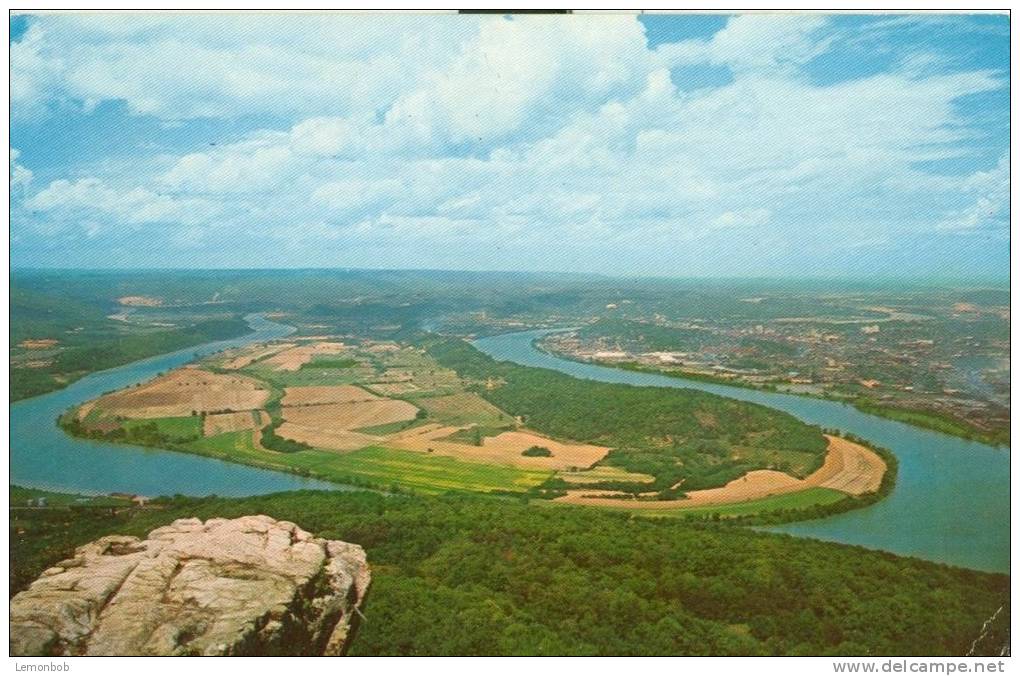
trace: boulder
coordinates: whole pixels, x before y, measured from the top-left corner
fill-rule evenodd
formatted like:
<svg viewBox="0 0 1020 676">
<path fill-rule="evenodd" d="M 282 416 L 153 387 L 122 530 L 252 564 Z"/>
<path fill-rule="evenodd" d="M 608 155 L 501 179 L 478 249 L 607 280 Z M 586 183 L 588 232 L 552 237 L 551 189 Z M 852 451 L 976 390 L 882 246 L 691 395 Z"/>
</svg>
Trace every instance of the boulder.
<svg viewBox="0 0 1020 676">
<path fill-rule="evenodd" d="M 340 655 L 344 651 L 371 578 L 364 551 L 359 545 L 317 538 L 293 524 L 261 515 L 229 519 L 182 519 L 150 532 L 146 539 L 126 536 L 106 536 L 76 549 L 74 557 L 45 570 L 29 588 L 12 598 L 10 608 L 10 655 Z"/>
</svg>

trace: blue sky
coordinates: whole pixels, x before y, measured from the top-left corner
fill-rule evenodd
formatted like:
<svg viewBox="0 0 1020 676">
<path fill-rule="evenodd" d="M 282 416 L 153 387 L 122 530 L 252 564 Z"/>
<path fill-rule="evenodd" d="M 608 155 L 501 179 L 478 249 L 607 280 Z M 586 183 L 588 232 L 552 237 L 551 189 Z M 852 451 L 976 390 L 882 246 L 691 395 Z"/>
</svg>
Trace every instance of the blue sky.
<svg viewBox="0 0 1020 676">
<path fill-rule="evenodd" d="M 472 16 L 61 14 L 12 18 L 11 258 L 15 266 L 108 267 L 356 267 L 590 271 L 623 275 L 732 276 L 1007 276 L 1009 251 L 1009 22 L 1004 15 Z"/>
</svg>

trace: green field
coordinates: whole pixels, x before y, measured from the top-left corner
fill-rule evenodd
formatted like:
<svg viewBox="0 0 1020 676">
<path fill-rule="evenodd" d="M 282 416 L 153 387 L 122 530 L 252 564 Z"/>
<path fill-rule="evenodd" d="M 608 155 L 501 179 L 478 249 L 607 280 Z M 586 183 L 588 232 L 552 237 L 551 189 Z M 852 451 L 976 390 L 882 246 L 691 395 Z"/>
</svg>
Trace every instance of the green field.
<svg viewBox="0 0 1020 676">
<path fill-rule="evenodd" d="M 394 483 L 403 486 L 409 486 L 422 493 L 440 493 L 450 490 L 466 490 L 480 492 L 503 491 L 522 491 L 542 483 L 551 476 L 551 472 L 523 470 L 509 467 L 466 462 L 447 457 L 427 455 L 415 452 L 372 447 L 336 456 L 330 466 L 357 476 L 369 478 L 383 484 Z"/>
<path fill-rule="evenodd" d="M 266 452 L 256 449 L 253 443 L 253 432 L 249 430 L 229 432 L 209 437 L 203 437 L 187 444 L 188 448 L 203 454 L 223 454 L 232 456 L 237 455 L 239 461 L 244 461 L 245 455 L 249 455 L 254 459 L 258 454 L 262 454 Z"/>
<path fill-rule="evenodd" d="M 456 426 L 474 424 L 487 427 L 501 427 L 514 422 L 512 417 L 491 404 L 474 392 L 462 392 L 445 396 L 427 397 L 413 397 L 413 403 L 426 410 L 430 416 L 443 423 Z"/>
<path fill-rule="evenodd" d="M 812 507 L 834 504 L 846 498 L 847 494 L 836 490 L 820 487 L 813 487 L 801 491 L 744 502 L 725 505 L 679 508 L 664 510 L 642 510 L 633 513 L 650 516 L 689 517 L 700 517 L 718 515 L 722 518 L 728 518 L 761 514 L 782 510 L 800 510 Z"/>
<path fill-rule="evenodd" d="M 340 359 L 334 358 L 319 358 L 301 365 L 300 370 L 327 369 L 349 369 L 359 364 L 358 360 L 347 358 Z"/>
<path fill-rule="evenodd" d="M 357 383 L 372 379 L 375 373 L 371 367 L 365 366 L 336 368 L 318 365 L 293 371 L 282 371 L 261 362 L 257 362 L 240 370 L 240 372 L 281 387 L 298 386 L 314 386 L 345 385 Z"/>
<path fill-rule="evenodd" d="M 156 433 L 169 440 L 188 440 L 203 436 L 203 421 L 201 416 L 191 416 L 145 419 L 130 419 L 122 421 L 121 426 L 128 432 L 129 436 L 143 428 L 155 425 Z"/>
<path fill-rule="evenodd" d="M 252 431 L 227 433 L 190 442 L 179 449 L 226 460 L 297 473 L 336 482 L 385 488 L 395 486 L 426 494 L 436 494 L 448 491 L 471 491 L 478 492 L 507 491 L 522 492 L 547 480 L 552 472 L 530 471 L 508 467 L 459 461 L 448 457 L 434 456 L 408 451 L 371 447 L 347 453 L 313 449 L 290 453 L 281 453 L 258 449 L 252 444 Z"/>
<path fill-rule="evenodd" d="M 356 429 L 355 431 L 371 435 L 389 435 L 408 430 L 427 423 L 427 419 L 416 419 L 408 421 L 402 421 L 371 426 Z"/>
</svg>

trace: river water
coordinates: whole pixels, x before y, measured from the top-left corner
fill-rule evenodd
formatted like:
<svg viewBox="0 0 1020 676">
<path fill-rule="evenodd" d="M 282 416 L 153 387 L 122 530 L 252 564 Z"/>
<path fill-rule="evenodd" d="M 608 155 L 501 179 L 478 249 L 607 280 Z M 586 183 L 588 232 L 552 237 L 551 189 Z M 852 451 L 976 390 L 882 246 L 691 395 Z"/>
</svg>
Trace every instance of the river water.
<svg viewBox="0 0 1020 676">
<path fill-rule="evenodd" d="M 949 436 L 862 413 L 850 406 L 830 401 L 623 370 L 569 361 L 535 349 L 534 340 L 553 331 L 541 330 L 500 335 L 476 340 L 473 345 L 494 358 L 524 365 L 556 370 L 580 378 L 633 385 L 692 388 L 763 405 L 790 413 L 805 422 L 848 432 L 890 449 L 900 461 L 897 486 L 890 496 L 869 507 L 822 519 L 768 528 L 773 531 L 863 546 L 977 569 L 1001 572 L 1009 571 L 1009 451 Z"/>
<path fill-rule="evenodd" d="M 214 494 L 222 496 L 244 496 L 299 489 L 344 489 L 335 484 L 178 452 L 73 438 L 64 433 L 56 424 L 57 418 L 69 408 L 107 392 L 145 381 L 160 373 L 181 365 L 194 358 L 230 347 L 280 338 L 294 332 L 292 327 L 272 322 L 258 315 L 250 315 L 246 318 L 254 332 L 240 338 L 211 343 L 159 356 L 89 375 L 62 390 L 14 403 L 10 410 L 10 483 L 33 488 L 90 494 L 122 492 L 151 496 L 179 494 L 195 496 Z"/>
<path fill-rule="evenodd" d="M 864 414 L 840 403 L 620 370 L 560 359 L 535 349 L 532 341 L 550 331 L 530 331 L 484 338 L 475 342 L 476 347 L 498 359 L 557 370 L 581 378 L 634 385 L 694 388 L 787 411 L 808 423 L 844 430 L 891 449 L 900 460 L 897 487 L 889 497 L 870 507 L 819 520 L 776 527 L 769 530 L 874 548 L 978 569 L 1006 572 L 1009 566 L 1009 452 Z M 123 492 L 154 496 L 172 494 L 242 496 L 305 488 L 344 490 L 340 485 L 178 452 L 71 438 L 55 425 L 57 417 L 67 409 L 109 391 L 148 380 L 159 373 L 184 364 L 195 357 L 231 347 L 280 338 L 293 332 L 293 328 L 250 314 L 251 334 L 235 339 L 198 346 L 92 374 L 59 391 L 15 403 L 10 410 L 10 483 L 29 487 L 83 493 Z"/>
</svg>

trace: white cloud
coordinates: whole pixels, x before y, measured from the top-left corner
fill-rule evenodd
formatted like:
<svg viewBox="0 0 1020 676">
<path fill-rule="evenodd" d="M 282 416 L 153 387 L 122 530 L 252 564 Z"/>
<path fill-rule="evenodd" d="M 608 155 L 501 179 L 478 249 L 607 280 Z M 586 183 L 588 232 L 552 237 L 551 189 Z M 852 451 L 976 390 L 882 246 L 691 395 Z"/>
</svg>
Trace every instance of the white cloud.
<svg viewBox="0 0 1020 676">
<path fill-rule="evenodd" d="M 158 194 L 142 187 L 120 190 L 110 187 L 100 178 L 84 178 L 72 182 L 64 179 L 54 181 L 30 198 L 25 205 L 28 210 L 40 212 L 52 212 L 72 217 L 81 213 L 98 213 L 116 218 L 119 222 L 130 224 L 161 223 L 206 224 L 216 214 L 216 209 L 210 202 L 194 199 L 176 199 L 170 196 Z"/>
<path fill-rule="evenodd" d="M 261 112 L 274 114 L 347 113 L 351 111 L 372 111 L 390 104 L 400 88 L 393 84 L 413 82 L 422 64 L 443 64 L 455 55 L 462 35 L 476 30 L 475 22 L 454 17 L 430 17 L 427 31 L 422 31 L 422 17 L 321 14 L 287 15 L 283 29 L 280 16 L 268 13 L 187 15 L 178 13 L 66 14 L 36 16 L 25 36 L 11 46 L 12 96 L 16 115 L 37 108 L 49 99 L 70 98 L 92 103 L 121 98 L 133 112 L 153 114 L 169 120 Z"/>
<path fill-rule="evenodd" d="M 272 187 L 292 177 L 292 173 L 301 167 L 288 145 L 278 142 L 284 137 L 274 135 L 258 135 L 244 142 L 205 152 L 188 154 L 180 158 L 161 178 L 162 183 L 173 189 L 183 189 L 195 193 L 243 193 L 257 191 Z"/>
<path fill-rule="evenodd" d="M 303 121 L 294 126 L 291 132 L 291 141 L 295 151 L 301 154 L 324 156 L 333 156 L 349 158 L 360 155 L 365 149 L 363 135 L 367 123 L 359 123 L 340 117 L 315 117 Z"/>
<path fill-rule="evenodd" d="M 803 64 L 828 49 L 829 39 L 818 36 L 828 23 L 828 19 L 822 16 L 777 14 L 746 14 L 732 17 L 723 29 L 707 40 L 699 39 L 663 44 L 656 51 L 658 57 L 672 65 L 703 63 L 726 65 L 736 71 L 769 71 Z"/>
<path fill-rule="evenodd" d="M 356 17 L 304 18 L 280 32 L 277 19 L 245 18 L 245 31 L 223 19 L 185 22 L 176 16 L 106 22 L 62 15 L 40 21 L 11 51 L 19 51 L 16 105 L 27 110 L 55 97 L 127 100 L 132 109 L 175 120 L 197 115 L 280 114 L 287 123 L 211 147 L 205 141 L 188 153 L 152 157 L 138 174 L 99 169 L 88 178 L 50 182 L 27 202 L 50 219 L 177 224 L 178 242 L 201 242 L 203 230 L 262 233 L 291 243 L 323 241 L 411 247 L 422 242 L 476 241 L 552 250 L 569 242 L 667 251 L 677 241 L 719 244 L 749 228 L 780 250 L 796 250 L 796 227 L 843 242 L 860 240 L 860 222 L 887 237 L 946 228 L 967 233 L 1008 214 L 1008 162 L 964 179 L 925 173 L 918 163 L 958 157 L 974 132 L 956 104 L 961 97 L 1000 88 L 1004 83 L 985 71 L 946 73 L 911 60 L 878 74 L 823 86 L 806 79 L 798 68 L 831 45 L 833 27 L 825 19 L 800 16 L 735 16 L 712 38 L 647 49 L 641 25 L 632 16 L 439 18 L 422 19 L 363 23 Z M 724 64 L 735 74 L 731 83 L 687 92 L 674 86 L 668 66 L 679 63 Z"/>
<path fill-rule="evenodd" d="M 827 49 L 827 40 L 816 36 L 828 21 L 825 17 L 805 15 L 795 17 L 779 14 L 750 14 L 732 18 L 711 40 L 709 52 L 714 61 L 728 64 L 740 69 L 771 69 L 789 64 L 803 64 Z"/>
<path fill-rule="evenodd" d="M 966 206 L 950 213 L 939 225 L 940 230 L 952 232 L 965 233 L 981 229 L 998 229 L 1008 231 L 1009 227 L 1010 201 L 1010 176 L 1009 157 L 1007 153 L 1001 157 L 997 165 L 990 170 L 976 172 L 964 179 L 961 186 L 961 193 L 969 197 L 970 201 Z"/>
<path fill-rule="evenodd" d="M 384 179 L 376 181 L 355 180 L 333 182 L 320 185 L 312 194 L 312 198 L 335 211 L 359 211 L 369 207 L 383 207 L 387 204 L 397 200 L 404 190 L 404 184 L 399 181 L 391 179 Z"/>
<path fill-rule="evenodd" d="M 749 209 L 731 211 L 726 211 L 721 214 L 712 221 L 712 225 L 716 228 L 726 229 L 751 227 L 763 225 L 771 219 L 771 210 L 763 208 Z"/>
<path fill-rule="evenodd" d="M 434 137 L 456 141 L 496 136 L 516 129 L 539 107 L 552 116 L 603 99 L 641 79 L 650 57 L 644 47 L 644 31 L 634 17 L 485 17 L 316 14 L 288 15 L 284 31 L 279 16 L 268 14 L 191 16 L 169 13 L 108 15 L 53 14 L 36 17 L 26 35 L 12 46 L 12 99 L 16 116 L 38 109 L 48 101 L 69 98 L 91 105 L 106 100 L 124 100 L 131 111 L 170 120 L 261 113 L 278 115 L 371 118 L 385 111 L 388 128 L 398 127 L 420 144 Z"/>
<path fill-rule="evenodd" d="M 464 45 L 458 56 L 446 68 L 428 73 L 423 86 L 398 99 L 386 115 L 388 125 L 402 124 L 414 129 L 424 141 L 437 132 L 454 142 L 497 137 L 520 128 L 525 120 L 538 116 L 562 118 L 572 110 L 603 102 L 613 95 L 631 93 L 635 82 L 640 83 L 651 64 L 641 25 L 631 16 L 580 16 L 567 18 L 520 16 L 511 20 L 495 17 L 483 19 L 476 37 Z"/>
<path fill-rule="evenodd" d="M 20 156 L 20 150 L 11 147 L 10 152 L 10 185 L 13 192 L 16 188 L 19 192 L 27 189 L 32 180 L 34 175 L 31 170 L 21 165 L 17 161 Z"/>
</svg>

